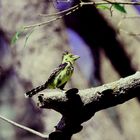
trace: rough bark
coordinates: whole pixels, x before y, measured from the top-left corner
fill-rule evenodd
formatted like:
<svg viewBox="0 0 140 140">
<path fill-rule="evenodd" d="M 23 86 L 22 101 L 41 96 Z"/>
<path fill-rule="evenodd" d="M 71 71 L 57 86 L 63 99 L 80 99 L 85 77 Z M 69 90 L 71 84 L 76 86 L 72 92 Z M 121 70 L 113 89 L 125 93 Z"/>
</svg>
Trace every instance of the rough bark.
<svg viewBox="0 0 140 140">
<path fill-rule="evenodd" d="M 112 83 L 106 84 L 98 87 L 87 89 L 81 90 L 75 89 L 71 89 L 67 91 L 54 90 L 50 90 L 45 92 L 41 92 L 40 94 L 35 97 L 38 98 L 38 103 L 37 103 L 40 108 L 44 108 L 53 109 L 57 111 L 62 114 L 62 118 L 56 127 L 56 132 L 51 133 L 50 138 L 55 140 L 55 136 L 59 136 L 63 139 L 67 140 L 68 139 L 75 133 L 79 132 L 82 128 L 81 124 L 86 121 L 90 119 L 96 112 L 101 110 L 107 108 L 120 104 L 121 104 L 135 97 L 139 96 L 140 88 L 140 72 L 137 72 L 137 73 L 131 76 L 125 78 L 121 78 L 121 79 Z"/>
</svg>

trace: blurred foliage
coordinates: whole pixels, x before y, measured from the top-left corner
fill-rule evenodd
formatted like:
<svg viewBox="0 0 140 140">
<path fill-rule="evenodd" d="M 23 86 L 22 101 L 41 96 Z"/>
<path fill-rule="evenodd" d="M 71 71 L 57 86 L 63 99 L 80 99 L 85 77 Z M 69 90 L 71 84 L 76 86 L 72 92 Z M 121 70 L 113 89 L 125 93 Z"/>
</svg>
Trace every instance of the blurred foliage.
<svg viewBox="0 0 140 140">
<path fill-rule="evenodd" d="M 117 10 L 123 13 L 127 13 L 126 9 L 125 9 L 124 5 L 118 4 L 112 4 L 113 7 Z"/>
</svg>

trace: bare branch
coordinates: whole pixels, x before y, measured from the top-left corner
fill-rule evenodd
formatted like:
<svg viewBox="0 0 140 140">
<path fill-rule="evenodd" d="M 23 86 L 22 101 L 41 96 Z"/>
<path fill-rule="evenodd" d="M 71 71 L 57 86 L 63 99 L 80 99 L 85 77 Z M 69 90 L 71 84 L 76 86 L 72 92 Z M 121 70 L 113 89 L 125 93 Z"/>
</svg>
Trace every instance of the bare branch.
<svg viewBox="0 0 140 140">
<path fill-rule="evenodd" d="M 125 78 L 121 78 L 121 79 L 112 83 L 107 84 L 97 87 L 88 89 L 80 90 L 74 88 L 67 91 L 55 90 L 47 90 L 44 92 L 40 92 L 40 94 L 35 96 L 38 100 L 37 104 L 40 108 L 44 108 L 53 109 L 61 113 L 62 114 L 62 118 L 55 128 L 57 129 L 49 135 L 50 140 L 52 138 L 50 137 L 57 138 L 58 136 L 63 140 L 70 140 L 71 136 L 75 133 L 77 133 L 82 130 L 82 128 L 81 124 L 86 121 L 87 121 L 92 117 L 93 117 L 96 112 L 101 110 L 107 108 L 120 104 L 121 104 L 135 97 L 140 96 L 140 72 L 137 72 L 137 73 L 131 76 Z"/>
<path fill-rule="evenodd" d="M 44 108 L 50 108 L 55 110 L 59 112 L 63 115 L 72 115 L 71 113 L 75 108 L 74 103 L 76 99 L 76 104 L 78 104 L 78 101 L 82 106 L 82 110 L 80 118 L 82 118 L 82 114 L 84 118 L 86 114 L 83 112 L 87 111 L 91 114 L 92 111 L 92 114 L 96 113 L 96 112 L 106 108 L 111 107 L 116 105 L 121 104 L 135 97 L 140 95 L 139 90 L 140 92 L 140 72 L 137 72 L 137 73 L 131 76 L 125 78 L 121 78 L 121 79 L 112 83 L 107 84 L 97 87 L 88 89 L 80 90 L 75 92 L 75 90 L 71 91 L 64 92 L 59 90 L 60 91 L 53 90 L 49 92 L 41 92 L 38 97 L 39 99 L 39 104 L 38 102 L 39 107 Z M 82 120 L 80 121 L 84 121 L 86 120 Z M 75 93 L 78 92 L 78 94 Z M 90 116 L 91 117 L 94 115 Z"/>
<path fill-rule="evenodd" d="M 25 26 L 24 25 L 24 29 L 27 29 L 35 27 L 40 26 L 46 25 L 52 22 L 62 18 L 67 15 L 72 14 L 70 13 L 74 12 L 80 8 L 80 5 L 78 4 L 68 9 L 61 12 L 59 12 L 47 15 L 41 14 L 41 16 L 46 16 L 47 17 L 54 16 L 58 16 L 54 18 L 53 19 L 38 23 Z M 63 15 L 61 15 L 61 14 L 65 14 Z M 59 17 L 59 13 L 60 15 Z"/>
<path fill-rule="evenodd" d="M 136 36 L 140 36 L 140 33 L 136 33 L 130 32 L 120 28 L 119 31 L 120 32 L 122 32 L 128 35 L 135 37 Z"/>
<path fill-rule="evenodd" d="M 64 13 L 75 11 L 75 8 L 76 10 L 79 6 L 79 4 L 78 4 L 74 6 L 62 11 L 56 13 L 48 14 L 38 14 L 43 17 L 57 16 L 61 14 L 66 14 Z"/>
<path fill-rule="evenodd" d="M 140 2 L 129 2 L 117 1 L 106 0 L 102 0 L 104 1 L 111 4 L 119 4 L 132 5 L 140 5 Z"/>
<path fill-rule="evenodd" d="M 46 108 L 53 109 L 61 113 L 62 114 L 62 118 L 56 126 L 55 131 L 48 135 L 46 135 L 14 122 L 2 116 L 0 116 L 1 119 L 11 124 L 43 138 L 49 138 L 49 140 L 59 139 L 64 140 L 70 140 L 72 135 L 82 130 L 82 128 L 81 124 L 86 121 L 90 119 L 96 112 L 101 110 L 107 108 L 120 104 L 121 104 L 135 97 L 140 96 L 140 72 L 137 72 L 137 73 L 131 76 L 125 78 L 121 78 L 120 80 L 107 84 L 97 87 L 81 90 L 76 89 L 74 88 L 67 91 L 55 90 L 56 89 L 51 90 L 47 90 L 44 92 L 40 92 L 40 94 L 34 96 L 38 100 L 37 105 L 41 108 Z"/>
<path fill-rule="evenodd" d="M 74 12 L 80 8 L 87 5 L 96 5 L 94 6 L 100 5 L 117 4 L 132 5 L 140 5 L 140 2 L 127 2 L 117 1 L 103 0 L 104 1 L 96 2 L 82 2 L 82 1 L 78 4 L 63 11 L 47 15 L 43 14 L 39 14 L 42 16 L 50 17 L 51 16 L 57 16 L 59 17 L 54 18 L 50 20 L 45 21 L 34 24 L 29 25 L 25 26 L 24 25 L 24 29 L 27 29 L 40 26 L 46 25 L 59 19 L 63 18 L 63 17 L 73 13 Z M 62 15 L 59 16 L 59 15 L 60 14 L 64 14 Z"/>
<path fill-rule="evenodd" d="M 140 36 L 140 33 L 136 33 L 128 31 L 122 28 L 121 27 L 122 23 L 126 20 L 138 19 L 136 20 L 140 19 L 140 16 L 138 15 L 134 16 L 124 16 L 119 22 L 117 26 L 118 30 L 118 33 L 122 32 L 128 35 L 135 37 L 136 36 Z"/>
<path fill-rule="evenodd" d="M 50 140 L 54 138 L 59 136 L 62 140 L 70 140 L 72 134 L 79 132 L 82 128 L 81 123 L 82 123 L 90 119 L 96 112 L 106 108 L 121 104 L 131 99 L 140 95 L 140 72 L 137 72 L 137 73 L 131 76 L 124 78 L 121 79 L 112 83 L 106 84 L 102 86 L 88 89 L 81 90 L 75 89 L 71 89 L 67 91 L 55 90 L 50 90 L 45 92 L 41 92 L 37 97 L 39 101 L 38 105 L 42 108 L 50 108 L 55 110 L 61 113 L 63 116 L 62 118 L 56 127 L 56 131 L 49 134 L 49 136 L 36 131 L 25 126 L 19 124 L 4 117 L 0 115 L 0 119 L 1 119 L 11 124 L 43 138 L 48 138 L 48 136 Z"/>
<path fill-rule="evenodd" d="M 39 132 L 25 126 L 19 124 L 6 118 L 1 115 L 0 114 L 0 119 L 1 119 L 15 126 L 25 130 L 33 134 L 43 138 L 48 138 L 49 136 L 45 134 L 43 134 Z"/>
</svg>

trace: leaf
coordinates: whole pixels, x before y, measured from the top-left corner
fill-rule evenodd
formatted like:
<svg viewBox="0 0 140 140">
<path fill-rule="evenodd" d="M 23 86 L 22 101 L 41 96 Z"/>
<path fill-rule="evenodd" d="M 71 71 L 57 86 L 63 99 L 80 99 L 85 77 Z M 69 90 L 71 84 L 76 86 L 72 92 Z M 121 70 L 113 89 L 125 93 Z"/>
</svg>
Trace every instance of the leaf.
<svg viewBox="0 0 140 140">
<path fill-rule="evenodd" d="M 19 38 L 22 33 L 23 33 L 24 29 L 23 27 L 18 31 L 16 32 L 14 36 L 13 36 L 11 40 L 11 44 L 15 44 Z"/>
<path fill-rule="evenodd" d="M 16 42 L 19 38 L 21 32 L 17 31 L 13 37 L 12 36 L 11 44 L 15 44 Z"/>
<path fill-rule="evenodd" d="M 26 31 L 25 33 L 25 28 L 23 27 L 21 27 L 19 31 L 18 30 L 12 38 L 11 43 L 11 44 L 15 44 L 20 37 L 23 33 L 26 34 L 25 39 L 24 47 L 26 47 L 27 42 L 29 38 L 35 29 L 35 27 L 33 27 L 30 31 Z"/>
<path fill-rule="evenodd" d="M 104 10 L 108 9 L 107 10 L 111 9 L 109 7 L 103 4 L 99 5 L 97 5 L 96 8 Z"/>
<path fill-rule="evenodd" d="M 119 11 L 123 13 L 127 13 L 126 8 L 125 10 L 124 5 L 121 5 L 117 3 L 116 4 L 112 4 L 113 7 Z"/>
</svg>

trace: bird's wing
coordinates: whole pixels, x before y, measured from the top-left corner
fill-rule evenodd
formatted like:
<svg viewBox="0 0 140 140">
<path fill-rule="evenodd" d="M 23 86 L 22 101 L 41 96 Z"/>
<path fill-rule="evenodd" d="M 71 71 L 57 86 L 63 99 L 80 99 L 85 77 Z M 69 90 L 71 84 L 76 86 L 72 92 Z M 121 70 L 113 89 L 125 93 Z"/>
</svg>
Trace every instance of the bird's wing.
<svg viewBox="0 0 140 140">
<path fill-rule="evenodd" d="M 48 79 L 46 83 L 47 84 L 51 83 L 55 78 L 61 71 L 61 70 L 65 69 L 65 68 L 67 65 L 67 63 L 62 63 L 64 64 L 61 64 L 55 69 L 54 70 Z"/>
</svg>

